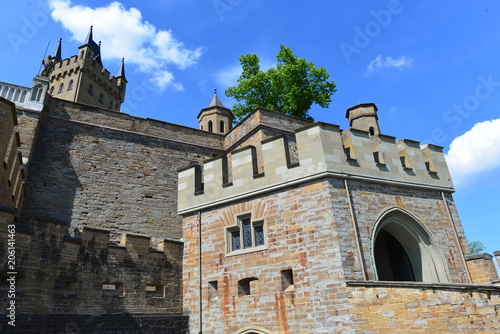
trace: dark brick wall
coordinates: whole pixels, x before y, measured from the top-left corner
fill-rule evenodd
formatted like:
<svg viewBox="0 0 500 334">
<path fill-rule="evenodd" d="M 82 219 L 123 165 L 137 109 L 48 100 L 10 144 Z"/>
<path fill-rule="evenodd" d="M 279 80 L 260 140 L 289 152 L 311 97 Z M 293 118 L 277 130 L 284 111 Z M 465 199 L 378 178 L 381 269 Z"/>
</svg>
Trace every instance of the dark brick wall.
<svg viewBox="0 0 500 334">
<path fill-rule="evenodd" d="M 138 315 L 120 314 L 118 315 L 105 315 L 101 316 L 85 315 L 52 315 L 48 316 L 32 315 L 20 315 L 16 317 L 15 327 L 7 325 L 5 320 L 6 316 L 1 314 L 0 332 L 7 334 L 13 333 L 34 334 L 75 334 L 79 333 L 84 334 L 126 334 L 145 333 L 152 334 L 156 333 L 169 334 L 188 334 L 188 317 L 177 315 L 156 315 L 144 314 Z"/>
<path fill-rule="evenodd" d="M 96 315 L 109 314 L 182 314 L 182 286 L 181 280 L 182 242 L 165 240 L 159 249 L 151 249 L 150 238 L 144 236 L 127 234 L 122 244 L 109 244 L 109 231 L 85 227 L 78 238 L 68 238 L 63 223 L 40 218 L 31 221 L 32 230 L 24 230 L 18 226 L 15 231 L 15 269 L 8 260 L 9 232 L 8 226 L 14 223 L 9 218 L 9 212 L 0 216 L 0 285 L 0 312 L 4 312 L 14 300 L 16 314 L 36 314 L 40 315 L 57 314 L 92 314 Z M 14 290 L 11 287 L 11 272 L 15 272 Z M 16 297 L 8 296 L 12 289 Z M 155 291 L 148 291 L 154 285 Z"/>
</svg>

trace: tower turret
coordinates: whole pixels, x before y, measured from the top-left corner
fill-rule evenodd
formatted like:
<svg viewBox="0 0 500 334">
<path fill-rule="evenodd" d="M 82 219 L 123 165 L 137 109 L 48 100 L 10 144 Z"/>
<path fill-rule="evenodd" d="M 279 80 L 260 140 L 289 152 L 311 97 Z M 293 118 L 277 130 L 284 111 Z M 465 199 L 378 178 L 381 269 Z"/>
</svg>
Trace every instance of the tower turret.
<svg viewBox="0 0 500 334">
<path fill-rule="evenodd" d="M 207 107 L 201 110 L 198 116 L 198 120 L 200 125 L 200 129 L 203 130 L 220 134 L 225 134 L 231 130 L 234 117 L 231 111 L 223 105 L 217 95 L 217 89 L 214 90 L 214 95 L 212 99 Z"/>
<path fill-rule="evenodd" d="M 96 61 L 99 65 L 103 66 L 101 58 L 101 48 L 100 41 L 98 45 L 93 39 L 93 26 L 91 26 L 88 34 L 87 37 L 84 42 L 79 48 L 81 50 L 80 53 L 84 52 L 86 57 L 90 57 L 92 60 Z"/>
<path fill-rule="evenodd" d="M 45 66 L 39 79 L 44 79 L 49 83 L 48 93 L 56 98 L 86 104 L 100 108 L 104 108 L 119 111 L 122 104 L 125 98 L 125 90 L 127 81 L 125 77 L 124 65 L 123 58 L 116 77 L 111 75 L 109 71 L 103 67 L 101 55 L 101 43 L 96 43 L 93 38 L 93 27 L 91 26 L 88 34 L 84 42 L 79 48 L 79 54 L 63 60 L 61 53 L 61 38 L 54 54 L 43 61 Z"/>
<path fill-rule="evenodd" d="M 118 72 L 116 76 L 117 80 L 117 84 L 120 89 L 120 102 L 123 103 L 124 101 L 126 89 L 126 85 L 128 82 L 126 79 L 125 75 L 124 58 L 122 58 L 122 61 Z"/>
<path fill-rule="evenodd" d="M 60 38 L 53 57 L 59 61 L 62 61 L 62 50 L 61 52 L 62 46 L 62 38 Z"/>
<path fill-rule="evenodd" d="M 359 104 L 350 108 L 346 112 L 346 118 L 348 118 L 351 128 L 368 132 L 372 135 L 380 135 L 380 129 L 378 123 L 378 118 L 377 114 L 378 108 L 374 103 L 362 103 L 364 104 Z"/>
</svg>

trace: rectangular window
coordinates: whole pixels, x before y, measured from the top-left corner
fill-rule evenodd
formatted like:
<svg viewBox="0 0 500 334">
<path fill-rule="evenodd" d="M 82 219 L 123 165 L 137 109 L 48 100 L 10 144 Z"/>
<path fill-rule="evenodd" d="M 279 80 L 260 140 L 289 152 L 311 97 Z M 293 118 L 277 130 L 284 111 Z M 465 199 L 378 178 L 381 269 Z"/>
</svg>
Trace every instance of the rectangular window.
<svg viewBox="0 0 500 334">
<path fill-rule="evenodd" d="M 245 249 L 250 249 L 261 246 L 265 245 L 264 221 L 253 222 L 250 215 L 246 215 L 241 217 L 238 217 L 237 226 L 234 226 L 227 229 L 228 245 L 228 252 L 231 252 Z"/>
<path fill-rule="evenodd" d="M 290 290 L 293 289 L 294 285 L 293 274 L 293 270 L 291 269 L 281 270 L 282 291 Z"/>
<path fill-rule="evenodd" d="M 249 277 L 238 281 L 238 296 L 244 296 L 258 294 L 258 278 L 256 277 Z"/>
<path fill-rule="evenodd" d="M 216 281 L 210 281 L 208 285 L 208 293 L 209 299 L 213 299 L 218 297 L 218 282 Z"/>
<path fill-rule="evenodd" d="M 104 282 L 102 285 L 102 296 L 107 297 L 123 297 L 124 295 L 124 287 L 123 283 L 119 282 Z"/>
<path fill-rule="evenodd" d="M 264 233 L 264 228 L 262 220 L 261 222 L 255 222 L 254 225 L 255 245 L 258 246 L 262 246 L 265 244 Z"/>
<path fill-rule="evenodd" d="M 240 232 L 239 227 L 237 230 L 233 230 L 231 233 L 231 249 L 232 251 L 236 250 L 240 250 L 241 248 L 240 236 Z"/>
<path fill-rule="evenodd" d="M 163 285 L 147 284 L 146 285 L 145 289 L 146 293 L 146 297 L 151 298 L 151 297 L 158 298 L 164 298 L 165 294 L 165 290 Z"/>
</svg>

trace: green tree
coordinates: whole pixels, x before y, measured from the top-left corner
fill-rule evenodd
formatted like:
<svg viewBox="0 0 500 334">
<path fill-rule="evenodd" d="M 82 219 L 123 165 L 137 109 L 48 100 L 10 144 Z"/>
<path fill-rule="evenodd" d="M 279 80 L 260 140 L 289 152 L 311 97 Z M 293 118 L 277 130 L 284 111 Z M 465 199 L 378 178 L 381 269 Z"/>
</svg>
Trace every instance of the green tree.
<svg viewBox="0 0 500 334">
<path fill-rule="evenodd" d="M 473 242 L 469 242 L 468 244 L 471 254 L 477 254 L 482 252 L 485 248 L 482 243 L 483 242 L 477 241 L 471 241 Z"/>
<path fill-rule="evenodd" d="M 261 107 L 312 120 L 308 112 L 312 104 L 317 104 L 326 109 L 331 101 L 331 97 L 336 90 L 336 85 L 333 81 L 329 81 L 329 74 L 324 67 L 317 68 L 312 62 L 308 62 L 303 58 L 297 58 L 288 47 L 280 46 L 280 50 L 277 55 L 277 63 L 276 68 L 271 68 L 266 72 L 260 71 L 259 58 L 254 54 L 242 55 L 239 59 L 242 66 L 242 73 L 237 86 L 229 87 L 225 92 L 226 96 L 235 98 L 238 102 L 231 109 L 238 122 L 256 108 Z"/>
</svg>

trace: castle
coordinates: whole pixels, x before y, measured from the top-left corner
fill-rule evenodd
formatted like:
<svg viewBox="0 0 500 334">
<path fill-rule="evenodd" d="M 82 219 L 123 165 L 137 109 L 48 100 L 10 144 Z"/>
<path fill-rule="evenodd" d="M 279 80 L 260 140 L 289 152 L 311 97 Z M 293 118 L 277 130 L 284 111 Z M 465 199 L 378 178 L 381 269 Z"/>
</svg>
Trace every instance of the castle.
<svg viewBox="0 0 500 334">
<path fill-rule="evenodd" d="M 376 104 L 360 104 L 345 111 L 351 128 L 343 130 L 337 125 L 310 121 L 259 108 L 233 127 L 233 116 L 216 95 L 198 114 L 199 130 L 121 113 L 127 83 L 123 61 L 116 76 L 112 76 L 103 66 L 99 45 L 93 40 L 92 28 L 78 55 L 62 60 L 60 41 L 53 55 L 44 60 L 44 71 L 35 77 L 31 88 L 0 82 L 0 211 L 0 253 L 2 260 L 0 275 L 1 333 L 213 333 L 230 334 L 327 333 L 470 333 L 497 332 L 500 327 L 500 282 L 491 254 L 471 255 L 452 196 L 454 189 L 441 147 L 384 135 L 379 126 Z M 500 262 L 500 252 L 495 252 L 496 261 Z"/>
</svg>

